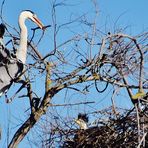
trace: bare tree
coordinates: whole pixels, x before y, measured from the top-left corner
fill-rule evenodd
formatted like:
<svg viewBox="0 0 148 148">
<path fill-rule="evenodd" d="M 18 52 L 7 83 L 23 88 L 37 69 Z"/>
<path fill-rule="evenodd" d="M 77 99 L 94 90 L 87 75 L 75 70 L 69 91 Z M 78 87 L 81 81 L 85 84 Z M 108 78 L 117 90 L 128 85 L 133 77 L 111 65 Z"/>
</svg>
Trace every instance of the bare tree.
<svg viewBox="0 0 148 148">
<path fill-rule="evenodd" d="M 20 88 L 14 94 L 7 98 L 7 102 L 11 103 L 15 98 L 22 98 L 29 101 L 28 117 L 26 119 L 18 128 L 11 140 L 8 147 L 11 148 L 16 147 L 24 138 L 36 124 L 37 126 L 36 131 L 41 135 L 42 147 L 51 146 L 56 146 L 56 141 L 60 141 L 62 145 L 65 140 L 74 138 L 77 131 L 73 120 L 73 116 L 61 114 L 58 113 L 57 108 L 60 110 L 66 109 L 65 113 L 69 109 L 72 114 L 76 117 L 75 110 L 80 106 L 86 107 L 93 104 L 93 112 L 85 111 L 89 115 L 94 115 L 96 120 L 100 120 L 100 122 L 96 122 L 99 132 L 103 131 L 107 133 L 103 136 L 109 137 L 111 135 L 113 127 L 119 127 L 121 132 L 120 123 L 124 121 L 130 122 L 131 130 L 126 126 L 125 131 L 120 138 L 123 139 L 127 133 L 131 132 L 132 127 L 136 131 L 133 139 L 137 141 L 135 145 L 145 144 L 144 140 L 147 135 L 147 128 L 145 120 L 147 119 L 147 94 L 146 90 L 148 89 L 147 72 L 147 45 L 148 33 L 144 32 L 136 36 L 132 36 L 124 33 L 124 30 L 114 30 L 114 33 L 110 32 L 101 32 L 97 24 L 97 18 L 99 14 L 99 10 L 95 0 L 91 1 L 94 7 L 94 20 L 89 20 L 86 14 L 76 17 L 71 17 L 68 22 L 61 23 L 57 21 L 57 14 L 56 10 L 60 7 L 66 7 L 66 2 L 57 3 L 56 1 L 51 2 L 52 9 L 51 14 L 52 22 L 50 27 L 49 23 L 38 41 L 35 40 L 35 34 L 38 30 L 38 28 L 32 28 L 33 34 L 28 43 L 29 52 L 28 53 L 28 63 L 21 79 L 22 79 Z M 126 111 L 126 117 L 121 118 L 124 112 L 119 110 L 116 106 L 115 96 L 119 98 L 126 90 L 127 94 L 124 99 L 132 102 L 134 107 L 130 111 Z M 39 48 L 46 36 L 46 30 L 51 29 L 52 37 L 52 43 L 53 47 L 48 47 L 51 49 L 46 49 L 46 54 L 42 55 Z M 106 102 L 112 100 L 111 109 L 103 111 L 98 111 L 97 103 L 99 102 L 104 95 L 106 95 Z M 11 27 L 5 22 L 8 31 L 7 33 L 13 44 L 15 49 L 18 43 L 19 39 L 18 35 L 10 34 L 9 30 Z M 89 97 L 93 96 L 94 91 L 99 97 L 99 101 Z M 33 87 L 37 84 L 43 91 L 40 93 Z M 109 121 L 101 120 L 107 115 L 108 120 L 110 116 L 112 118 Z M 72 36 L 70 37 L 64 36 L 68 30 Z M 127 112 L 132 112 L 134 110 L 135 114 L 129 117 Z M 117 138 L 115 131 L 110 138 Z M 99 124 L 108 125 L 108 129 L 107 129 Z M 74 95 L 76 100 L 68 99 Z M 75 25 L 79 28 L 75 32 Z M 105 94 L 111 92 L 109 97 Z M 59 41 L 60 36 L 64 38 Z M 82 140 L 82 145 L 86 142 Z M 34 145 L 39 143 L 34 141 Z M 0 17 L 3 19 L 2 12 Z M 86 96 L 90 99 L 85 100 Z M 83 132 L 83 135 L 89 135 Z M 144 120 L 141 125 L 142 118 Z M 17 33 L 19 32 L 13 28 Z M 116 146 L 113 143 L 112 146 Z M 97 140 L 100 141 L 99 137 Z"/>
</svg>

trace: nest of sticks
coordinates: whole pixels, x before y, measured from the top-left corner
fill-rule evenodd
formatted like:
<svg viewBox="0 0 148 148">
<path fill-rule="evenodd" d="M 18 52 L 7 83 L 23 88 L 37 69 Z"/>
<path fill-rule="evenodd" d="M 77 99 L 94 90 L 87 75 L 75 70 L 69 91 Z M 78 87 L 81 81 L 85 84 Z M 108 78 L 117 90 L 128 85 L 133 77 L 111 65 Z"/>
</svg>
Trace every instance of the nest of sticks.
<svg viewBox="0 0 148 148">
<path fill-rule="evenodd" d="M 148 119 L 147 112 L 148 114 L 148 109 L 145 109 L 144 112 L 139 112 L 137 113 L 135 109 L 131 109 L 133 110 L 122 112 L 120 116 L 120 114 L 115 115 L 111 114 L 108 115 L 108 120 L 103 120 L 99 119 L 96 124 L 95 126 L 90 126 L 88 129 L 84 130 L 80 129 L 68 131 L 68 134 L 65 135 L 65 139 L 66 139 L 63 143 L 62 147 L 65 148 L 88 148 L 92 147 L 96 148 L 101 147 L 114 147 L 112 148 L 121 147 L 148 147 Z M 111 109 L 106 112 L 111 112 Z"/>
</svg>

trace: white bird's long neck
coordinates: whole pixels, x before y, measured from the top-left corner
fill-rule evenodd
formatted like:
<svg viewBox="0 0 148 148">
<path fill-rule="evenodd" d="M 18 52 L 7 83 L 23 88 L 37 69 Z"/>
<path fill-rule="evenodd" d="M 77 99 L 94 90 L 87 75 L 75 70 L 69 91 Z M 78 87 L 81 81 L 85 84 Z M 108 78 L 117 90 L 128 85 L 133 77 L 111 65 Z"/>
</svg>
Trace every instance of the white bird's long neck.
<svg viewBox="0 0 148 148">
<path fill-rule="evenodd" d="M 20 15 L 19 19 L 20 33 L 20 43 L 19 48 L 16 53 L 17 58 L 22 61 L 22 62 L 24 65 L 26 61 L 27 51 L 27 34 L 28 34 L 26 25 L 25 24 L 26 17 L 22 15 Z"/>
</svg>

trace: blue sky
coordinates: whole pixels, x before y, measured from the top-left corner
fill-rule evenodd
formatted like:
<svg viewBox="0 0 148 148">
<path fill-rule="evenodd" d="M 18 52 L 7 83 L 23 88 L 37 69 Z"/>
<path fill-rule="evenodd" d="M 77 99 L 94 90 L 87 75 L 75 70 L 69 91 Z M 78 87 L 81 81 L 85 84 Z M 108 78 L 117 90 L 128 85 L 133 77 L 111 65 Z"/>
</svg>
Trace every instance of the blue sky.
<svg viewBox="0 0 148 148">
<path fill-rule="evenodd" d="M 109 23 L 114 23 L 120 16 L 119 23 L 121 26 L 120 22 L 126 24 L 124 25 L 129 25 L 134 28 L 133 31 L 141 31 L 142 29 L 147 27 L 148 22 L 147 15 L 148 11 L 146 5 L 147 7 L 148 1 L 146 0 L 141 0 L 143 1 L 135 0 L 98 0 L 100 13 L 100 17 L 105 20 L 106 19 L 110 19 L 107 21 L 113 21 Z M 36 1 L 37 0 L 28 1 L 30 0 L 23 0 L 21 1 L 17 0 L 13 0 L 13 6 L 10 0 L 6 0 L 4 8 L 4 14 L 7 21 L 8 22 L 12 25 L 16 26 L 17 24 L 18 14 L 19 16 L 20 11 L 27 9 L 30 9 L 34 11 L 41 19 L 46 25 L 46 23 L 50 23 L 51 15 L 50 16 L 51 10 L 51 3 L 50 5 L 51 0 L 43 0 L 45 1 L 40 0 Z M 93 8 L 90 4 L 90 0 L 76 0 L 74 1 L 68 0 L 64 2 L 69 6 L 65 9 L 58 10 L 59 12 L 59 16 L 61 20 L 65 17 L 67 17 L 66 14 L 70 15 L 68 14 L 73 11 L 75 13 L 80 14 L 84 12 L 92 13 Z M 56 2 L 62 2 L 62 0 L 60 0 Z"/>
<path fill-rule="evenodd" d="M 115 28 L 125 27 L 129 28 L 126 31 L 127 33 L 135 35 L 147 29 L 148 25 L 148 10 L 147 8 L 148 4 L 148 0 L 97 0 L 99 7 L 99 16 L 97 20 L 98 25 L 104 32 L 104 25 L 107 24 L 106 29 L 108 31 L 114 31 Z M 6 0 L 5 3 L 3 13 L 5 21 L 12 26 L 18 29 L 18 19 L 19 13 L 23 10 L 29 9 L 35 12 L 45 25 L 51 24 L 51 0 Z M 64 23 L 68 21 L 71 15 L 76 17 L 84 13 L 88 13 L 88 18 L 93 20 L 94 14 L 94 7 L 90 4 L 90 0 L 65 0 L 66 7 L 58 7 L 57 12 L 58 23 L 60 24 Z M 18 118 L 22 119 L 18 122 L 21 123 L 26 116 L 21 116 L 28 105 L 27 103 L 21 100 L 19 104 L 16 99 L 12 104 L 6 105 L 3 97 L 0 101 L 0 117 L 1 115 L 0 123 L 3 129 L 5 137 L 6 135 L 8 125 L 10 120 L 14 122 L 16 126 L 17 124 L 16 122 Z M 43 40 L 41 45 L 39 45 L 39 49 L 44 49 L 39 51 L 44 55 L 48 52 L 48 49 L 53 48 L 53 41 L 51 33 L 52 28 L 49 28 L 46 32 Z M 63 38 L 62 34 L 66 30 L 64 30 L 58 38 L 58 44 L 59 44 L 66 39 L 72 36 L 72 33 L 66 31 Z M 7 140 L 4 137 L 0 143 L 4 148 Z M 25 141 L 20 144 L 20 148 L 25 148 L 27 145 Z M 31 22 L 27 22 L 27 26 L 30 28 L 35 27 Z M 62 0 L 57 0 L 57 4 L 63 2 Z M 125 100 L 121 100 L 117 102 L 122 104 Z M 40 34 L 40 32 L 37 33 L 37 39 Z M 60 98 L 63 95 L 59 94 Z M 12 128 L 16 128 L 13 125 Z M 15 113 L 18 117 L 16 118 Z M 76 25 L 72 27 L 77 27 Z M 81 30 L 76 30 L 77 32 Z M 14 119 L 14 115 L 15 117 L 16 119 Z M 1 0 L 0 3 L 3 1 Z M 105 106 L 104 104 L 101 105 Z M 31 31 L 28 32 L 31 33 Z M 128 103 L 127 106 L 128 108 Z"/>
</svg>

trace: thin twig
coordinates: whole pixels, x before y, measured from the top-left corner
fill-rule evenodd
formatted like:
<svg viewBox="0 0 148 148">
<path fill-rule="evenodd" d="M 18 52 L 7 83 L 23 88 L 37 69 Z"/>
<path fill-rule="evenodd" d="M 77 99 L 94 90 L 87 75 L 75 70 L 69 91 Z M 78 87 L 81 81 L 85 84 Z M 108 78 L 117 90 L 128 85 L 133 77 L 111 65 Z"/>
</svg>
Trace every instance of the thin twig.
<svg viewBox="0 0 148 148">
<path fill-rule="evenodd" d="M 96 102 L 92 101 L 88 101 L 86 102 L 82 102 L 76 103 L 62 104 L 51 104 L 48 106 L 52 107 L 55 106 L 53 107 L 66 106 L 72 106 L 84 104 L 91 104 Z"/>
</svg>

